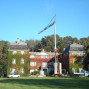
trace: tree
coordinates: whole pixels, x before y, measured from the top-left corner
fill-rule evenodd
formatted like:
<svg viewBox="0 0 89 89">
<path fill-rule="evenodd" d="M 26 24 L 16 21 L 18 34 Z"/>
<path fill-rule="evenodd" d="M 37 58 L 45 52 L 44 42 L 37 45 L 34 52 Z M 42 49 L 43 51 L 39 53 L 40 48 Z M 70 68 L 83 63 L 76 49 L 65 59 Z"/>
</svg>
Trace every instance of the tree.
<svg viewBox="0 0 89 89">
<path fill-rule="evenodd" d="M 7 58 L 8 52 L 9 42 L 5 41 L 0 41 L 0 70 L 6 71 L 7 69 Z"/>
<path fill-rule="evenodd" d="M 82 45 L 83 44 L 84 45 L 86 52 L 86 56 L 85 63 L 85 67 L 89 72 L 89 37 L 87 38 L 81 38 L 80 40 Z"/>
<path fill-rule="evenodd" d="M 31 52 L 32 51 L 38 51 L 38 49 L 42 49 L 42 48 L 46 50 L 44 51 L 49 51 L 54 52 L 54 35 L 49 35 L 51 36 L 46 36 L 41 39 L 41 41 L 39 40 L 28 40 L 26 41 Z M 58 35 L 56 35 L 56 45 L 59 52 L 63 52 L 63 49 L 67 47 L 71 44 L 75 42 L 78 43 L 79 43 L 79 40 L 77 38 L 73 38 L 70 36 L 68 36 L 63 38 Z"/>
<path fill-rule="evenodd" d="M 47 51 L 52 51 L 53 53 L 54 49 L 54 36 L 52 35 L 50 36 L 45 36 L 45 37 L 41 39 L 42 48 L 43 48 Z"/>
<path fill-rule="evenodd" d="M 38 49 L 42 48 L 41 47 L 41 41 L 39 40 L 26 40 L 26 42 L 31 52 L 38 51 Z"/>
<path fill-rule="evenodd" d="M 45 37 L 41 39 L 42 47 L 43 48 L 47 51 L 51 51 L 54 52 L 54 35 L 50 35 L 52 36 L 45 36 Z M 61 41 L 63 41 L 61 37 L 58 36 L 60 35 L 56 35 L 56 45 L 58 50 L 61 50 L 62 44 L 63 42 Z"/>
</svg>

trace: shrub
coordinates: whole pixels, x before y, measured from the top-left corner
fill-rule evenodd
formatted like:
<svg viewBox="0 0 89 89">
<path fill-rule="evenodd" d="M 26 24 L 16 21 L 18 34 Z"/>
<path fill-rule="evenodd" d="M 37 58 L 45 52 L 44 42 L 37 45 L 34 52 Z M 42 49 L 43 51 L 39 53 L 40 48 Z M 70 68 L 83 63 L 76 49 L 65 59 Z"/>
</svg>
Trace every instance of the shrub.
<svg viewBox="0 0 89 89">
<path fill-rule="evenodd" d="M 79 68 L 82 68 L 82 64 L 79 62 L 76 64 L 71 64 L 69 67 L 69 71 L 70 75 L 73 75 L 72 68 L 75 68 L 75 71 L 78 72 L 79 72 Z"/>
<path fill-rule="evenodd" d="M 30 74 L 32 75 L 39 75 L 39 71 L 35 71 Z"/>
<path fill-rule="evenodd" d="M 49 75 L 53 75 L 54 74 L 54 70 L 51 70 L 49 73 Z"/>
</svg>

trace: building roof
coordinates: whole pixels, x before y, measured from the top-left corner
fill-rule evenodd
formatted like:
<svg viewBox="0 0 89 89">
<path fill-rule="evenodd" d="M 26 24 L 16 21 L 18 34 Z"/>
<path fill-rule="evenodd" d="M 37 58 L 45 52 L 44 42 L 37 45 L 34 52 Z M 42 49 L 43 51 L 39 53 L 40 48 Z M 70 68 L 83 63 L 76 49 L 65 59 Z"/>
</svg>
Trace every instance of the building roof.
<svg viewBox="0 0 89 89">
<path fill-rule="evenodd" d="M 43 51 L 39 52 L 29 52 L 30 55 L 50 55 L 54 56 L 56 54 L 53 52 L 48 52 Z M 57 56 L 59 53 L 56 53 Z"/>
<path fill-rule="evenodd" d="M 79 44 L 73 43 L 75 44 L 72 44 L 66 48 L 65 48 L 64 52 L 75 51 L 85 51 L 84 46 Z"/>
<path fill-rule="evenodd" d="M 9 48 L 9 50 L 29 50 L 27 45 L 10 45 Z"/>
<path fill-rule="evenodd" d="M 27 45 L 27 43 L 26 43 L 21 40 L 20 41 L 18 37 L 16 42 L 10 43 L 10 45 Z"/>
<path fill-rule="evenodd" d="M 44 51 L 40 51 L 42 52 L 39 52 L 35 55 L 50 55 L 50 54 Z"/>
<path fill-rule="evenodd" d="M 17 41 L 13 43 L 11 43 L 8 50 L 10 51 L 11 50 L 22 50 L 29 51 L 29 49 L 27 45 L 28 44 L 24 42 L 19 40 L 18 38 Z"/>
</svg>

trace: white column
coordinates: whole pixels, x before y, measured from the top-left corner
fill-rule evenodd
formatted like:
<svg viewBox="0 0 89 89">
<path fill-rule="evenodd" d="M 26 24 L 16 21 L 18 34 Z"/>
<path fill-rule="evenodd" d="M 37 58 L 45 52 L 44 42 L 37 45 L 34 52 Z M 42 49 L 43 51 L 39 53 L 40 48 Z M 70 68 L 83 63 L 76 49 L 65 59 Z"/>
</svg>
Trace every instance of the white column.
<svg viewBox="0 0 89 89">
<path fill-rule="evenodd" d="M 44 75 L 43 67 L 42 69 L 41 67 L 40 74 L 40 75 Z"/>
<path fill-rule="evenodd" d="M 59 67 L 60 75 L 62 74 L 62 63 L 59 63 Z"/>
<path fill-rule="evenodd" d="M 54 74 L 57 74 L 57 62 L 55 62 L 54 65 Z"/>
<path fill-rule="evenodd" d="M 44 71 L 42 70 L 40 70 L 40 75 L 44 75 Z"/>
</svg>

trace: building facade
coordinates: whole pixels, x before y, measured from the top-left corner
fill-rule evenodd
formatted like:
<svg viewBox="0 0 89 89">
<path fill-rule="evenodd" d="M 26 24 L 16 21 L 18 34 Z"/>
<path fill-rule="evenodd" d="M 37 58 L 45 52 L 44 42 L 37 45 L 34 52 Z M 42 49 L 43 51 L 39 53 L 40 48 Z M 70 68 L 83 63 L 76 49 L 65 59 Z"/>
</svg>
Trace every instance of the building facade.
<svg viewBox="0 0 89 89">
<path fill-rule="evenodd" d="M 50 71 L 53 71 L 54 69 L 54 53 L 42 51 L 40 52 L 29 52 L 30 56 L 30 73 L 34 72 L 35 71 L 39 71 L 40 73 L 40 75 L 49 75 Z"/>
<path fill-rule="evenodd" d="M 29 50 L 27 45 L 28 44 L 24 42 L 19 40 L 19 37 L 16 42 L 10 44 L 8 51 L 8 63 L 7 74 L 17 74 L 24 75 L 29 73 L 29 63 L 30 65 L 29 58 Z"/>
<path fill-rule="evenodd" d="M 66 73 L 68 71 L 69 73 L 69 68 L 70 68 L 72 64 L 78 64 L 79 63 L 82 67 L 83 69 L 83 65 L 85 57 L 85 50 L 83 45 L 78 44 L 74 43 L 75 44 L 71 44 L 69 47 L 65 48 L 63 54 L 60 55 L 60 60 L 62 63 L 62 68 L 66 70 Z"/>
<path fill-rule="evenodd" d="M 31 72 L 38 71 L 39 71 L 40 75 L 49 75 L 52 70 L 53 73 L 54 69 L 55 57 L 55 53 L 53 52 L 46 52 L 43 50 L 40 52 L 29 52 L 29 47 L 28 49 L 27 43 L 26 43 L 22 41 L 20 41 L 17 37 L 17 41 L 13 43 L 10 43 L 10 45 L 8 51 L 8 62 L 7 75 L 12 74 L 19 74 L 23 76 L 28 75 L 33 73 Z M 60 54 L 56 53 L 57 59 L 58 57 L 58 55 Z"/>
</svg>

